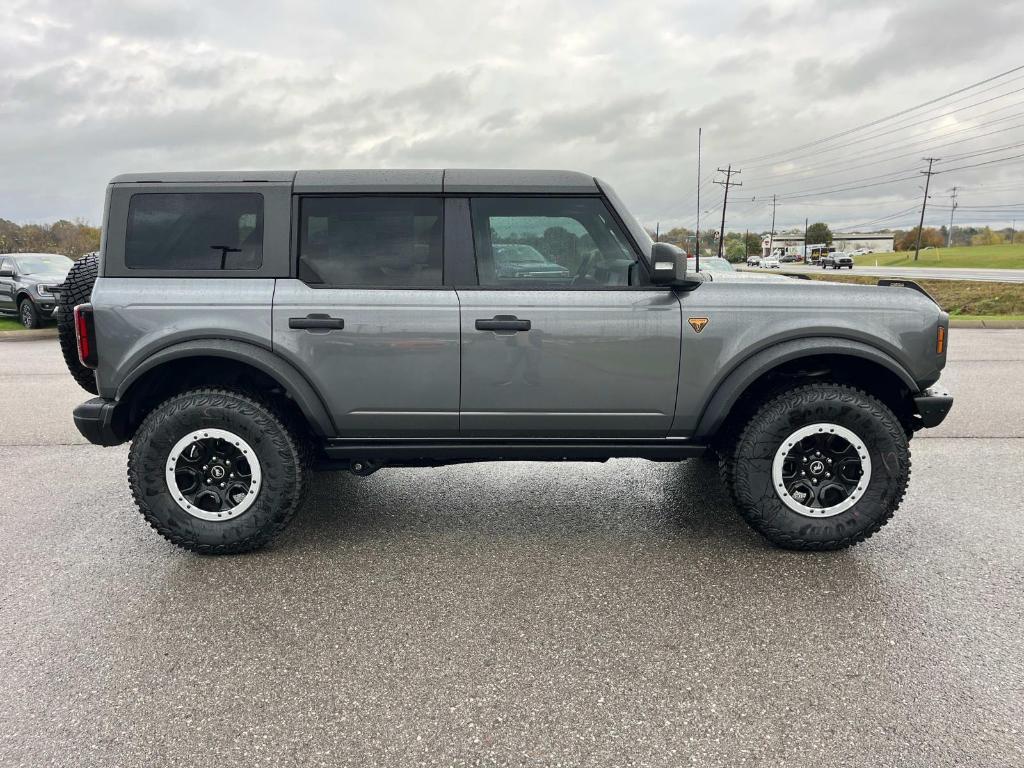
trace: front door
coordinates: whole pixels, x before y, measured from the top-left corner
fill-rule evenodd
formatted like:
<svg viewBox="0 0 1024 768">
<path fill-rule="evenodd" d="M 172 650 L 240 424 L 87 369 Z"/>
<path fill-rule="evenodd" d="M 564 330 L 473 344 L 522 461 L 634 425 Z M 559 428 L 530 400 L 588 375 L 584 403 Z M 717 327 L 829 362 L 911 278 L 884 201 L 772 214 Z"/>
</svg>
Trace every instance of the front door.
<svg viewBox="0 0 1024 768">
<path fill-rule="evenodd" d="M 458 435 L 459 382 L 459 304 L 455 290 L 442 285 L 443 218 L 441 197 L 304 197 L 299 204 L 299 278 L 276 281 L 273 315 L 274 350 L 295 363 L 322 395 L 341 437 L 401 437 Z"/>
<path fill-rule="evenodd" d="M 637 253 L 600 197 L 482 197 L 471 200 L 479 288 L 459 288 L 462 333 L 461 434 L 465 436 L 624 438 L 666 436 L 673 419 L 680 359 L 681 307 L 672 290 L 638 285 Z"/>
</svg>

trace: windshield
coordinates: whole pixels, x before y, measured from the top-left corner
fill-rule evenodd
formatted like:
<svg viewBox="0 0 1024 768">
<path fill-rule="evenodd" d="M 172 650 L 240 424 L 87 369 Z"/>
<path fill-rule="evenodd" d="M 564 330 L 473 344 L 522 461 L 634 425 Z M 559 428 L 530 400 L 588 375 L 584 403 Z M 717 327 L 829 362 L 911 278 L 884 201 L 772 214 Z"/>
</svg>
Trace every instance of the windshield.
<svg viewBox="0 0 1024 768">
<path fill-rule="evenodd" d="M 67 273 L 74 262 L 68 257 L 60 255 L 36 255 L 15 258 L 20 273 L 24 274 L 47 273 Z"/>
</svg>

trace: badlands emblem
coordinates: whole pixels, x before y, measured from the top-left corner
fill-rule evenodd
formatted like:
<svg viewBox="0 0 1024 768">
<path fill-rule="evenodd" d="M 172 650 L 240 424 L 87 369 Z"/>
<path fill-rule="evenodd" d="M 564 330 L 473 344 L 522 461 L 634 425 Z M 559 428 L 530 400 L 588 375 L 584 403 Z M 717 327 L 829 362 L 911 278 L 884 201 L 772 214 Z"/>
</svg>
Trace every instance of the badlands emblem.
<svg viewBox="0 0 1024 768">
<path fill-rule="evenodd" d="M 688 322 L 695 332 L 699 334 L 709 322 L 709 318 L 705 317 L 693 317 L 688 319 Z"/>
</svg>

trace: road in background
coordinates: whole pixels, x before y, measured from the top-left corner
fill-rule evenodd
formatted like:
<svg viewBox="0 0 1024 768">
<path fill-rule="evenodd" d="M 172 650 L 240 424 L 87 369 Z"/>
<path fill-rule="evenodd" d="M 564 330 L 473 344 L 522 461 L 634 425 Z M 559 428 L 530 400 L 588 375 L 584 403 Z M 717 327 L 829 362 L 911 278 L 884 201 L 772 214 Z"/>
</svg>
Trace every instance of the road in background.
<svg viewBox="0 0 1024 768">
<path fill-rule="evenodd" d="M 914 267 L 875 267 L 857 264 L 852 270 L 842 269 L 837 272 L 860 274 L 869 276 L 926 280 L 961 280 L 995 282 L 1010 282 L 1017 283 L 1024 282 L 1024 269 L 982 269 Z M 823 270 L 820 266 L 797 263 L 785 263 L 781 265 L 782 271 L 797 272 L 822 272 L 830 274 L 837 270 Z M 776 271 L 738 265 L 736 269 L 756 271 Z"/>
<path fill-rule="evenodd" d="M 268 550 L 249 556 L 206 558 L 176 550 L 149 529 L 130 501 L 125 475 L 126 449 L 86 446 L 71 423 L 71 407 L 87 397 L 64 372 L 55 341 L 0 343 L 0 519 L 0 766 L 219 765 L 605 765 L 855 766 L 1020 765 L 1024 762 L 1023 710 L 1024 520 L 1019 468 L 1024 464 L 1024 331 L 953 331 L 945 382 L 959 397 L 945 425 L 914 440 L 911 490 L 893 521 L 866 544 L 839 553 L 811 554 L 772 550 L 739 520 L 710 465 L 697 459 L 679 465 L 620 459 L 603 464 L 473 464 L 441 469 L 384 470 L 370 477 L 324 474 L 295 525 Z"/>
</svg>

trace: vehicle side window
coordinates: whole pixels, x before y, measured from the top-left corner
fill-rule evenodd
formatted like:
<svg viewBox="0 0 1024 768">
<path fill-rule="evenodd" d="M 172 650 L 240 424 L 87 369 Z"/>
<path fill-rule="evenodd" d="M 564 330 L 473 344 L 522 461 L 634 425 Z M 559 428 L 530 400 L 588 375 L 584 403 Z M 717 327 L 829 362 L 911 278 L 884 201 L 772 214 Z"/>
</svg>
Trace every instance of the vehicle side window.
<svg viewBox="0 0 1024 768">
<path fill-rule="evenodd" d="M 309 197 L 301 199 L 298 277 L 308 284 L 359 287 L 433 287 L 442 285 L 443 221 L 443 202 L 441 198 L 419 197 Z"/>
<path fill-rule="evenodd" d="M 544 286 L 580 289 L 625 286 L 630 284 L 630 269 L 637 259 L 619 226 L 600 198 L 538 197 L 491 198 L 481 197 L 471 200 L 473 228 L 479 281 L 481 286 L 528 287 Z"/>
<path fill-rule="evenodd" d="M 5 269 L 10 269 L 16 271 L 13 264 L 12 260 L 6 258 L 1 260 L 0 261 L 0 270 Z"/>
<path fill-rule="evenodd" d="M 261 267 L 263 256 L 263 195 L 255 193 L 140 193 L 132 196 L 129 207 L 125 259 L 126 266 L 131 269 L 176 270 L 252 270 Z"/>
</svg>

